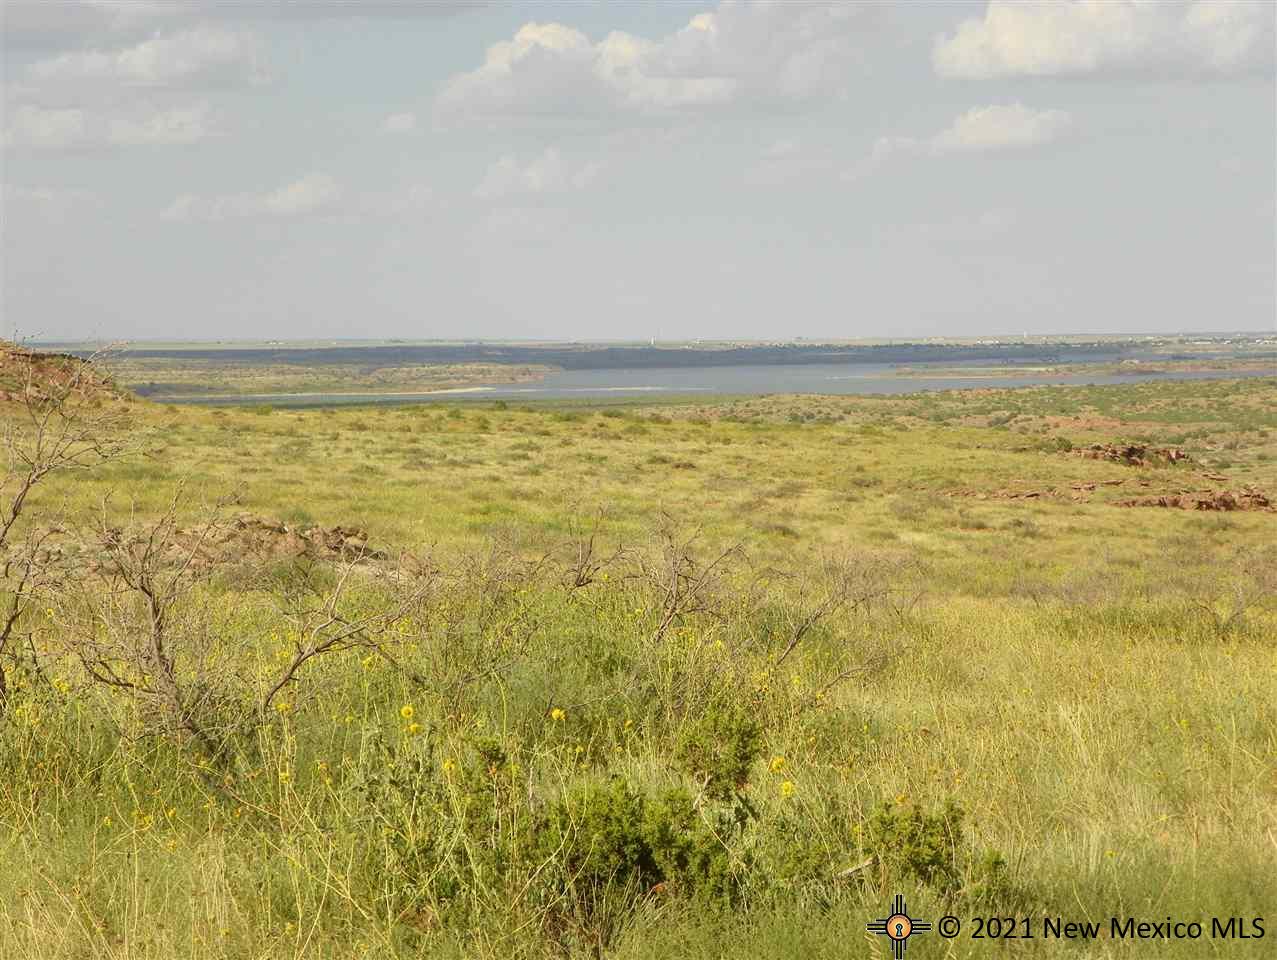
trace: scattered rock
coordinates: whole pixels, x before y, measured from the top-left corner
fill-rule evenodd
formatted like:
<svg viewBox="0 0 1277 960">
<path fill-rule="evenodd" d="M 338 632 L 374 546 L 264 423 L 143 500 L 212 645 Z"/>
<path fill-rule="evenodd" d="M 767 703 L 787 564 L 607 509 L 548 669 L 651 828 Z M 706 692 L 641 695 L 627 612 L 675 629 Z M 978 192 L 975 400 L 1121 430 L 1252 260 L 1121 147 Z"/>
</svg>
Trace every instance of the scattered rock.
<svg viewBox="0 0 1277 960">
<path fill-rule="evenodd" d="M 968 489 L 951 491 L 947 491 L 946 495 L 953 497 L 966 497 L 983 500 L 1033 500 L 1043 498 L 1061 497 L 1061 492 L 1052 487 L 1044 490 L 1016 490 L 1006 489 L 994 491 Z"/>
<path fill-rule="evenodd" d="M 1254 511 L 1277 512 L 1277 508 L 1266 494 L 1252 487 L 1246 487 L 1238 491 L 1225 490 L 1200 492 L 1185 492 L 1117 501 L 1117 505 L 1125 507 L 1141 507 L 1146 506 L 1190 510 L 1215 511 Z"/>
<path fill-rule="evenodd" d="M 370 548 L 367 532 L 359 528 L 343 526 L 325 527 L 317 525 L 293 526 L 283 522 L 243 514 L 208 527 L 179 528 L 168 540 L 162 557 L 167 564 L 187 564 L 196 569 L 234 565 L 246 562 L 264 562 L 303 558 L 321 561 L 381 561 L 389 558 L 386 552 Z M 116 546 L 127 536 L 127 546 L 145 549 L 142 536 L 116 529 L 106 532 L 106 542 L 81 540 L 74 537 L 50 539 L 41 558 L 56 564 L 80 564 L 90 570 L 103 570 L 113 566 L 107 548 Z"/>
<path fill-rule="evenodd" d="M 1073 450 L 1073 454 L 1084 458 L 1122 463 L 1126 465 L 1143 467 L 1178 463 L 1191 461 L 1191 457 L 1181 449 L 1176 447 L 1151 447 L 1139 444 L 1094 444 Z"/>
<path fill-rule="evenodd" d="M 284 559 L 296 557 L 337 560 L 363 559 L 380 560 L 387 558 L 384 552 L 370 549 L 368 532 L 358 527 L 336 526 L 327 528 L 317 525 L 293 526 L 281 521 L 249 515 L 241 515 L 214 530 L 200 543 L 200 530 L 182 531 L 177 538 L 187 550 L 192 548 L 208 562 L 222 562 L 248 556 L 258 559 Z"/>
<path fill-rule="evenodd" d="M 1080 482 L 1071 485 L 1071 489 L 1077 491 L 1090 492 L 1101 486 L 1117 486 L 1126 483 L 1125 479 L 1117 479 L 1113 480 L 1102 481 Z"/>
</svg>

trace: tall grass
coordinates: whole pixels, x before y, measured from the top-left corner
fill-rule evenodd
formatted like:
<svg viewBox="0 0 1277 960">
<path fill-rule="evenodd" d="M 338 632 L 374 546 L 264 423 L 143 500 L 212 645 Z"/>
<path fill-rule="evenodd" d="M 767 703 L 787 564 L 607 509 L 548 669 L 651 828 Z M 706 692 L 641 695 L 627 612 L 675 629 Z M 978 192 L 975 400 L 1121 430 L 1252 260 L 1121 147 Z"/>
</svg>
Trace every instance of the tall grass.
<svg viewBox="0 0 1277 960">
<path fill-rule="evenodd" d="M 1024 914 L 1072 919 L 1263 916 L 1277 900 L 1277 711 L 1272 673 L 1277 620 L 1266 596 L 1229 620 L 1231 599 L 1271 570 L 1271 518 L 1118 509 L 1104 502 L 955 500 L 951 490 L 1132 476 L 1125 468 L 1031 448 L 982 425 L 861 428 L 860 410 L 890 415 L 893 401 L 836 402 L 852 422 L 787 421 L 806 401 L 750 401 L 759 423 L 724 422 L 702 407 L 634 416 L 647 430 L 591 443 L 592 463 L 569 455 L 583 423 L 625 424 L 631 419 L 509 409 L 441 416 L 401 412 L 183 413 L 198 430 L 160 466 L 116 467 L 53 490 L 86 509 L 108 485 L 136 495 L 139 519 L 163 509 L 163 470 L 201 468 L 214 490 L 238 456 L 280 448 L 278 429 L 341 437 L 352 449 L 318 464 L 323 444 L 288 441 L 270 482 L 242 491 L 246 508 L 300 522 L 368 522 L 379 542 L 413 548 L 430 586 L 379 645 L 318 658 L 253 722 L 229 723 L 217 757 L 179 732 L 149 702 L 91 681 L 75 656 L 76 598 L 56 595 L 27 622 L 39 660 L 25 659 L 0 726 L 0 958 L 363 957 L 829 957 L 886 955 L 863 929 L 899 891 L 922 917 Z M 238 718 L 288 657 L 284 596 L 293 566 L 242 557 L 180 599 L 178 648 L 184 678 L 218 690 L 208 701 Z M 647 536 L 663 511 L 699 524 L 694 571 L 725 558 L 700 601 L 670 609 L 668 551 Z M 1161 399 L 1190 403 L 1215 387 L 1098 393 L 1112 414 L 1150 421 Z M 377 451 L 403 423 L 420 424 L 426 480 Z M 387 566 L 361 564 L 347 588 L 353 610 L 387 603 Z M 1018 949 L 1041 956 L 1124 957 L 1129 946 L 1107 940 L 1080 946 L 1037 940 Z M 986 944 L 929 936 L 910 942 L 910 957 L 987 956 Z M 850 573 L 859 602 L 829 608 L 791 639 Z M 1249 478 L 1271 483 L 1263 439 L 1248 433 Z M 1201 956 L 1203 943 L 1140 945 L 1146 956 Z M 580 542 L 593 529 L 599 563 L 580 584 Z M 1228 955 L 1265 957 L 1265 940 L 1227 944 Z M 1016 402 L 1051 417 L 1049 391 Z M 1089 428 L 1056 426 L 1081 443 Z M 1092 395 L 1060 391 L 1071 406 Z M 384 472 L 368 480 L 363 456 Z"/>
</svg>

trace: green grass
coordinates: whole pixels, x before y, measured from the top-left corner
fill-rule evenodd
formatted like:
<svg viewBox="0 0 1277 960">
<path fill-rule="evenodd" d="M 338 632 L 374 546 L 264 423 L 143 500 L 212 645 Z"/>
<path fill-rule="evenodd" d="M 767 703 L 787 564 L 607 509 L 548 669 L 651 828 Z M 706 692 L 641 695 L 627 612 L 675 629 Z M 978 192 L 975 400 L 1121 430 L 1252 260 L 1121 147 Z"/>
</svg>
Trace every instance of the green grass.
<svg viewBox="0 0 1277 960">
<path fill-rule="evenodd" d="M 50 483 L 38 502 L 86 518 L 107 493 L 145 518 L 163 510 L 179 477 L 190 477 L 189 507 L 237 489 L 239 510 L 297 523 L 367 526 L 374 545 L 432 556 L 440 579 L 394 629 L 394 665 L 358 650 L 317 659 L 267 723 L 234 739 L 226 757 L 213 761 L 131 701 L 89 681 L 70 653 L 80 587 L 69 586 L 30 621 L 43 673 L 25 672 L 0 726 L 0 957 L 807 957 L 888 956 L 863 930 L 901 892 L 917 914 L 1063 916 L 1067 921 L 1264 916 L 1277 901 L 1277 714 L 1274 610 L 1261 604 L 1228 630 L 1216 626 L 1234 589 L 1271 574 L 1274 515 L 1121 508 L 1114 501 L 1164 490 L 1252 486 L 1277 492 L 1277 380 L 1244 380 L 957 392 L 886 398 L 757 398 L 663 406 L 497 408 L 481 405 L 258 412 L 135 405 L 138 429 L 155 428 L 153 455 Z M 722 839 L 705 862 L 728 871 L 731 903 L 709 895 L 692 866 L 600 882 L 569 873 L 574 843 L 610 850 L 597 829 L 548 856 L 536 845 L 556 809 L 598 824 L 601 789 L 619 782 L 646 799 L 649 813 L 685 794 Z M 290 565 L 247 563 L 222 570 L 185 598 L 174 649 L 231 703 L 252 697 L 278 670 L 287 628 L 280 600 Z M 660 628 L 663 594 L 650 580 L 663 516 L 671 517 L 703 560 L 736 543 L 707 607 Z M 1266 941 L 1069 944 L 1039 939 L 1007 949 L 1042 957 L 1267 956 Z M 952 801 L 966 816 L 936 854 L 955 880 L 928 879 L 924 838 L 881 839 L 879 810 L 936 817 Z M 1053 438 L 1075 445 L 1138 438 L 1185 446 L 1194 464 L 1139 469 L 1068 455 Z M 889 597 L 818 620 L 786 658 L 794 627 L 838 581 L 838 569 L 890 587 Z M 704 750 L 687 751 L 708 716 L 718 743 L 738 735 L 746 773 L 731 791 L 706 790 Z M 564 580 L 578 538 L 597 518 L 600 555 L 628 551 L 578 590 Z M 909 943 L 910 958 L 988 956 L 993 945 L 928 935 Z M 363 611 L 388 604 L 385 581 L 359 576 L 346 602 Z M 616 837 L 649 837 L 613 810 Z M 1007 863 L 993 884 L 981 863 L 991 850 Z M 1124 480 L 1072 500 L 1073 483 Z M 836 875 L 874 854 L 880 862 L 846 879 Z M 1203 477 L 1227 458 L 1227 484 Z M 1033 500 L 997 495 L 1056 491 Z"/>
</svg>

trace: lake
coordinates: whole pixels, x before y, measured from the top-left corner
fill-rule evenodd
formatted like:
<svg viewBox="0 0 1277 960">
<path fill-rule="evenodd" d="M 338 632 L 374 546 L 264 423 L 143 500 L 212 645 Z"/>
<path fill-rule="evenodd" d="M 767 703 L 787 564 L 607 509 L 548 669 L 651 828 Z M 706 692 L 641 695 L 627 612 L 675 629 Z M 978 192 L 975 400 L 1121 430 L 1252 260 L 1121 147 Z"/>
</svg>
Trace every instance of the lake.
<svg viewBox="0 0 1277 960">
<path fill-rule="evenodd" d="M 1048 384 L 1071 385 L 1105 385 L 1139 383 L 1161 380 L 1223 379 L 1250 376 L 1277 376 L 1277 372 L 1168 372 L 1105 376 L 1090 375 L 1062 376 L 1025 375 L 998 377 L 982 373 L 965 376 L 952 373 L 956 364 L 944 363 L 946 375 L 930 377 L 924 375 L 898 376 L 894 364 L 835 364 L 755 365 L 633 369 L 572 370 L 553 373 L 534 383 L 480 385 L 423 393 L 369 394 L 266 394 L 162 400 L 216 406 L 254 404 L 295 407 L 377 403 L 416 403 L 472 399 L 518 401 L 577 399 L 594 400 L 663 396 L 798 394 L 846 395 L 897 394 L 939 390 L 1018 387 Z M 910 364 L 912 370 L 925 370 L 926 364 Z"/>
</svg>

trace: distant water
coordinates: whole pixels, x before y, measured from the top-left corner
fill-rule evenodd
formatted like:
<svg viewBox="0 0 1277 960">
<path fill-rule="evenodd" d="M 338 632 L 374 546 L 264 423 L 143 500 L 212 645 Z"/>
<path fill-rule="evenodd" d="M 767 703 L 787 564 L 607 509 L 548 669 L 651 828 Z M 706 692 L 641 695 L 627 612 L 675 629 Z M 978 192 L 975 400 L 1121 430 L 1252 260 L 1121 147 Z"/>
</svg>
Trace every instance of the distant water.
<svg viewBox="0 0 1277 960">
<path fill-rule="evenodd" d="M 253 404 L 280 406 L 323 406 L 376 403 L 414 403 L 470 399 L 511 400 L 657 398 L 663 395 L 745 395 L 790 394 L 843 395 L 900 394 L 940 390 L 1018 387 L 1038 385 L 1104 385 L 1142 383 L 1151 381 L 1213 379 L 1253 376 L 1277 376 L 1277 368 L 1270 372 L 1172 372 L 1109 376 L 1021 376 L 953 375 L 954 363 L 942 364 L 951 376 L 897 376 L 893 365 L 867 364 L 815 364 L 584 370 L 558 372 L 532 383 L 481 385 L 423 394 L 266 394 L 206 399 L 164 398 L 168 401 L 223 406 Z M 925 364 L 910 364 L 911 370 L 925 370 Z"/>
</svg>

